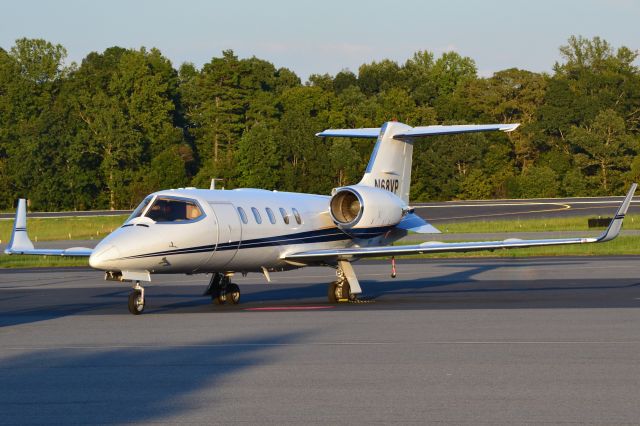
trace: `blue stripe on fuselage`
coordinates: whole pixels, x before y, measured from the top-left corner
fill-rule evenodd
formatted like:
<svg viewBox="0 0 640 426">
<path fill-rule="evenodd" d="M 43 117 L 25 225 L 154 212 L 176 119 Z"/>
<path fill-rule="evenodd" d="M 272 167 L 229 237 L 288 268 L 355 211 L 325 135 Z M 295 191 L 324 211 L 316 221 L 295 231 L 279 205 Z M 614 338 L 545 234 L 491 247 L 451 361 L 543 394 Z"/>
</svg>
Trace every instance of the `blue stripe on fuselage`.
<svg viewBox="0 0 640 426">
<path fill-rule="evenodd" d="M 130 259 L 183 254 L 201 253 L 203 252 L 268 247 L 272 246 L 302 244 L 347 240 L 354 238 L 371 238 L 382 234 L 393 228 L 393 226 L 369 228 L 354 230 L 349 230 L 348 234 L 336 227 L 283 235 L 217 244 L 217 245 L 208 245 L 170 250 L 149 253 L 125 257 L 120 259 Z"/>
</svg>

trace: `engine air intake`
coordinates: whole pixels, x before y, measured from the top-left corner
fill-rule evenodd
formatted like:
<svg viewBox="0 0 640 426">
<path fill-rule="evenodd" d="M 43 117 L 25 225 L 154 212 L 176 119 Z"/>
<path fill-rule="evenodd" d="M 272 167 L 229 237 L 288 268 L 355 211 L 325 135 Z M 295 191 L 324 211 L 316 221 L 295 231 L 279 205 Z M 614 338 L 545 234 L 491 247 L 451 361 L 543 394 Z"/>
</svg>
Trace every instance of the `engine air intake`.
<svg viewBox="0 0 640 426">
<path fill-rule="evenodd" d="M 342 190 L 333 196 L 330 203 L 331 214 L 335 221 L 341 224 L 349 224 L 358 220 L 362 213 L 362 204 L 357 194 L 349 190 Z"/>
</svg>

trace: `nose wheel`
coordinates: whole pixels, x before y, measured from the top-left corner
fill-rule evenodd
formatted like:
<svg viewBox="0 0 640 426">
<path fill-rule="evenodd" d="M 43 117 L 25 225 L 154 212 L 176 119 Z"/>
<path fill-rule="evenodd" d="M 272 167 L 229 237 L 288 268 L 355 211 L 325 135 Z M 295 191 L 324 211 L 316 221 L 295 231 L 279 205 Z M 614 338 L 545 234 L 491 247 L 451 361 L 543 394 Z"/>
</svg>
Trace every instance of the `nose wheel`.
<svg viewBox="0 0 640 426">
<path fill-rule="evenodd" d="M 137 280 L 135 285 L 128 297 L 128 308 L 130 313 L 136 315 L 141 314 L 144 310 L 145 304 L 144 289 Z"/>
</svg>

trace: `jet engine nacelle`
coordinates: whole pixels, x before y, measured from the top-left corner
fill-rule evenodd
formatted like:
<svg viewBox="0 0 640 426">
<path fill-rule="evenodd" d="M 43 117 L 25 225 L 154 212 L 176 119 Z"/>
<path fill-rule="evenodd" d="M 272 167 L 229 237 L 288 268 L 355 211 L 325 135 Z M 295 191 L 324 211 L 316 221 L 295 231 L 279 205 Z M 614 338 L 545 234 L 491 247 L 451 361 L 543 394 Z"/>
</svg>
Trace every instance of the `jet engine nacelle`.
<svg viewBox="0 0 640 426">
<path fill-rule="evenodd" d="M 336 189 L 330 201 L 330 213 L 334 223 L 342 230 L 391 226 L 398 224 L 406 213 L 408 208 L 402 200 L 390 191 L 384 189 L 360 185 L 355 185 Z"/>
</svg>

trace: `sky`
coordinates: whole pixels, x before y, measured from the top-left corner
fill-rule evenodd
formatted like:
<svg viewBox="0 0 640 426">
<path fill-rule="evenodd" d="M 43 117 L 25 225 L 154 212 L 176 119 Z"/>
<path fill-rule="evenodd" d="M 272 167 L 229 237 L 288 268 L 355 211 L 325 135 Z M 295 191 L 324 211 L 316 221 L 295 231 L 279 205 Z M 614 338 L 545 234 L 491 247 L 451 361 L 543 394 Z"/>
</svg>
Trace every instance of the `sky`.
<svg viewBox="0 0 640 426">
<path fill-rule="evenodd" d="M 111 0 L 105 1 L 73 0 L 0 0 L 0 47 L 9 50 L 18 38 L 42 38 L 65 47 L 68 53 L 67 62 L 80 62 L 91 51 L 101 52 L 112 46 L 131 48 L 156 47 L 178 67 L 184 62 L 191 62 L 200 67 L 229 48 L 242 58 L 255 56 L 294 71 L 305 81 L 311 73 L 334 75 L 345 68 L 357 73 L 360 64 L 389 59 L 402 64 L 417 51 L 428 50 L 438 56 L 449 50 L 475 59 L 480 76 L 490 76 L 493 72 L 514 67 L 539 72 L 551 72 L 554 63 L 561 60 L 558 49 L 572 35 L 604 38 L 614 47 L 626 46 L 633 50 L 640 50 L 640 0 L 482 0 L 422 0 L 369 1 L 351 0 L 273 0 L 267 1 L 239 0 Z"/>
</svg>

